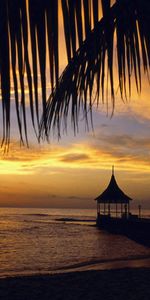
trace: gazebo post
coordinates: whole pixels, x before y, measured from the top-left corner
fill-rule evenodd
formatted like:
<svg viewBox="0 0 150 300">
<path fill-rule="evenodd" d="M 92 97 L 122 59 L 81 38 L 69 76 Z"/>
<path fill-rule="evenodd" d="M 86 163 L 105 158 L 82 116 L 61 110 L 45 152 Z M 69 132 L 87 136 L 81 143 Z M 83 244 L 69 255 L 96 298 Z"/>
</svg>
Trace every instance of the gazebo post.
<svg viewBox="0 0 150 300">
<path fill-rule="evenodd" d="M 122 216 L 122 202 L 121 204 L 121 218 Z"/>
<path fill-rule="evenodd" d="M 108 203 L 108 214 L 110 217 L 110 203 Z"/>
<path fill-rule="evenodd" d="M 104 201 L 104 216 L 106 212 L 106 206 Z"/>
<path fill-rule="evenodd" d="M 125 212 L 125 216 L 127 219 L 127 204 L 124 205 Z"/>
<path fill-rule="evenodd" d="M 128 202 L 128 217 L 130 214 L 130 204 Z"/>
<path fill-rule="evenodd" d="M 116 218 L 117 216 L 117 202 L 116 204 Z"/>
</svg>

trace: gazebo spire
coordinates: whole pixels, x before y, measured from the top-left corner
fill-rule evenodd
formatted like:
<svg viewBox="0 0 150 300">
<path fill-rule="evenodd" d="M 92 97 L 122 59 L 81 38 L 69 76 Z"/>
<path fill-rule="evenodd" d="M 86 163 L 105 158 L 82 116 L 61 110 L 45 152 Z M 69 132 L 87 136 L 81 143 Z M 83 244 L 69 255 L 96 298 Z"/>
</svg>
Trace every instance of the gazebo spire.
<svg viewBox="0 0 150 300">
<path fill-rule="evenodd" d="M 114 165 L 112 165 L 112 175 L 114 175 Z"/>
<path fill-rule="evenodd" d="M 99 195 L 95 200 L 99 202 L 100 203 L 125 203 L 127 204 L 132 199 L 126 195 L 120 188 L 118 185 L 114 175 L 114 164 L 112 167 L 112 175 L 109 183 L 107 187 L 104 191 L 104 192 Z"/>
</svg>

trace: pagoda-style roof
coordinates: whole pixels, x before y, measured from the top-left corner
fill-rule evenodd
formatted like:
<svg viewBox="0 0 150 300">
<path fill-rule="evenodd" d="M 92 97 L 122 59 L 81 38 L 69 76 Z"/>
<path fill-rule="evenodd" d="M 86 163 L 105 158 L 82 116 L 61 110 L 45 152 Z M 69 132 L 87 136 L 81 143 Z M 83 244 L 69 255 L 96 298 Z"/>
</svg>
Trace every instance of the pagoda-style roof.
<svg viewBox="0 0 150 300">
<path fill-rule="evenodd" d="M 96 198 L 94 199 L 99 203 L 129 203 L 130 200 L 133 200 L 125 194 L 119 187 L 116 181 L 114 174 L 114 166 L 112 169 L 112 174 L 111 179 L 108 186 L 102 194 L 101 194 Z"/>
</svg>

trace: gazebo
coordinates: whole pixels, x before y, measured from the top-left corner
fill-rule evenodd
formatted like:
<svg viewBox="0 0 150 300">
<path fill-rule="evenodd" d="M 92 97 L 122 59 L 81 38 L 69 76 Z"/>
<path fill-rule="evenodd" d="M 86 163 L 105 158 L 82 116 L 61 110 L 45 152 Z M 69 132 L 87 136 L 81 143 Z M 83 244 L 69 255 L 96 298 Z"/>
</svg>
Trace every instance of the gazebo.
<svg viewBox="0 0 150 300">
<path fill-rule="evenodd" d="M 125 194 L 119 187 L 116 181 L 114 173 L 114 165 L 112 168 L 112 174 L 111 179 L 107 187 L 102 194 L 101 194 L 96 198 L 95 199 L 97 202 L 97 217 L 100 217 L 101 214 L 105 216 L 109 216 L 110 218 L 112 211 L 112 207 L 114 210 L 114 205 L 115 207 L 116 218 L 121 212 L 121 217 L 128 217 L 130 213 L 130 200 L 133 200 Z M 120 205 L 121 210 L 118 210 L 118 205 Z M 103 206 L 103 211 L 102 208 L 102 204 Z"/>
</svg>

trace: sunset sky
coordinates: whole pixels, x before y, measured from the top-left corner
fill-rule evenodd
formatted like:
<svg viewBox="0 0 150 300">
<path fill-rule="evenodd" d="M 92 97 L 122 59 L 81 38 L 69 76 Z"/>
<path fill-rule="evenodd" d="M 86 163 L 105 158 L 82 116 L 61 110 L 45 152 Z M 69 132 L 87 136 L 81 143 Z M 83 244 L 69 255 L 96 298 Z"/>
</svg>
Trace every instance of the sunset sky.
<svg viewBox="0 0 150 300">
<path fill-rule="evenodd" d="M 9 153 L 4 155 L 3 149 L 1 149 L 0 160 L 0 206 L 35 207 L 74 207 L 93 208 L 96 206 L 93 199 L 104 190 L 110 180 L 112 164 L 115 166 L 115 170 L 116 178 L 120 186 L 130 197 L 134 199 L 136 204 L 140 203 L 145 207 L 150 207 L 150 112 L 149 85 L 147 79 L 143 76 L 142 94 L 139 96 L 134 89 L 134 79 L 132 97 L 127 103 L 123 103 L 116 91 L 116 103 L 114 115 L 111 119 L 112 108 L 110 103 L 107 117 L 107 112 L 106 105 L 93 109 L 94 130 L 87 131 L 83 117 L 80 118 L 79 133 L 75 136 L 69 122 L 67 135 L 62 133 L 62 138 L 58 141 L 57 136 L 51 137 L 50 143 L 44 142 L 39 145 L 35 137 L 29 121 L 29 137 L 30 145 L 29 149 L 25 147 L 20 147 L 14 104 L 13 100 L 11 109 L 12 115 L 12 124 L 10 149 Z M 62 25 L 60 21 L 60 42 L 62 46 L 60 56 L 60 68 L 62 71 L 66 64 L 65 47 L 63 39 Z M 28 118 L 30 118 L 29 108 L 27 108 L 28 112 Z M 28 97 L 28 90 L 25 95 Z"/>
</svg>

